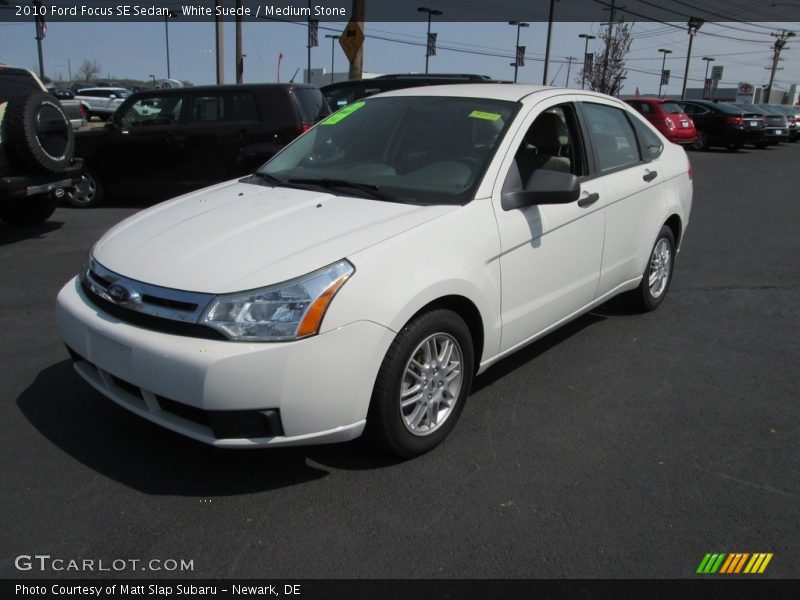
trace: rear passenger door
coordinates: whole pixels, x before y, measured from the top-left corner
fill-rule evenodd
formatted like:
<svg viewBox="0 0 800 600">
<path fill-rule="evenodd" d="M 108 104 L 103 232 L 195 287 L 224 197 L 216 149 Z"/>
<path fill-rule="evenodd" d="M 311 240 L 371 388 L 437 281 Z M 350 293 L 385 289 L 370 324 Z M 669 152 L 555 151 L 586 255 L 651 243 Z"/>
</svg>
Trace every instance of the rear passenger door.
<svg viewBox="0 0 800 600">
<path fill-rule="evenodd" d="M 664 173 L 660 173 L 656 161 L 664 147 L 661 138 L 635 116 L 611 102 L 599 99 L 580 103 L 581 115 L 594 158 L 594 175 L 602 185 L 605 211 L 605 232 L 597 297 L 609 295 L 642 275 L 647 257 L 661 224 L 657 222 L 664 210 L 663 185 Z"/>
</svg>

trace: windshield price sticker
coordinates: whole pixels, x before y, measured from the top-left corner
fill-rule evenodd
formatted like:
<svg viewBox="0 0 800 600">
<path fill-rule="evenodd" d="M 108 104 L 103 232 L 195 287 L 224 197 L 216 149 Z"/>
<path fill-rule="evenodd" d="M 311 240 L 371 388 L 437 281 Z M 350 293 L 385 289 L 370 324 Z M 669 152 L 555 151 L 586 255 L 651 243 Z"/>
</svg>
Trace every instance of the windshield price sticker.
<svg viewBox="0 0 800 600">
<path fill-rule="evenodd" d="M 350 105 L 343 108 L 332 115 L 321 123 L 323 125 L 332 125 L 338 123 L 349 116 L 351 114 L 364 106 L 365 102 L 361 101 Z"/>
<path fill-rule="evenodd" d="M 468 117 L 482 119 L 492 121 L 496 121 L 500 119 L 501 115 L 496 113 L 492 113 L 475 110 L 470 113 Z"/>
</svg>

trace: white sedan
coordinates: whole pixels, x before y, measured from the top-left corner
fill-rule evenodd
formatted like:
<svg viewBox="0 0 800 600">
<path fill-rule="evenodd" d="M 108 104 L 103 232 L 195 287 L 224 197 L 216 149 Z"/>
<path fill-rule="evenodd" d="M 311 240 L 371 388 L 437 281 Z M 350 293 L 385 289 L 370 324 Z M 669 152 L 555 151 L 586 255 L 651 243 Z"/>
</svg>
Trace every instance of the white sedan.
<svg viewBox="0 0 800 600">
<path fill-rule="evenodd" d="M 118 224 L 94 244 L 78 276 L 66 284 L 58 296 L 58 326 L 79 374 L 96 389 L 130 411 L 181 434 L 220 447 L 266 447 L 346 441 L 366 433 L 382 447 L 402 457 L 420 454 L 439 444 L 456 425 L 476 373 L 623 291 L 640 310 L 655 309 L 665 298 L 690 215 L 693 172 L 683 148 L 669 142 L 621 100 L 595 93 L 526 85 L 482 84 L 407 89 L 376 96 L 341 109 L 284 149 L 252 176 L 219 184 L 152 207 Z"/>
</svg>

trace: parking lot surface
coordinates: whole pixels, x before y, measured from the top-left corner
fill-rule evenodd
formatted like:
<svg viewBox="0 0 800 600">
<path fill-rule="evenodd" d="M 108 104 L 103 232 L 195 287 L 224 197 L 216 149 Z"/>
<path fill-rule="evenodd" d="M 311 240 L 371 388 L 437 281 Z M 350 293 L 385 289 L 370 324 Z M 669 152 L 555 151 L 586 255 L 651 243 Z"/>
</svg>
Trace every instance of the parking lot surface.
<svg viewBox="0 0 800 600">
<path fill-rule="evenodd" d="M 118 576 L 327 578 L 332 577 L 520 577 L 692 577 L 706 552 L 774 552 L 765 577 L 800 577 L 800 368 L 800 289 L 800 206 L 797 183 L 800 143 L 759 151 L 689 153 L 694 165 L 695 191 L 692 217 L 667 300 L 655 313 L 632 315 L 613 301 L 502 362 L 478 378 L 458 426 L 443 445 L 415 460 L 400 462 L 379 453 L 361 440 L 339 446 L 226 452 L 187 440 L 116 407 L 75 375 L 55 328 L 54 309 L 56 292 L 77 270 L 89 245 L 113 224 L 140 209 L 142 205 L 113 205 L 93 210 L 59 209 L 45 225 L 26 231 L 0 227 L 0 313 L 4 327 L 0 368 L 2 447 L 1 577 L 95 577 L 116 573 L 19 572 L 13 558 L 22 554 L 47 554 L 65 559 L 193 560 L 193 572 L 123 571 Z"/>
</svg>

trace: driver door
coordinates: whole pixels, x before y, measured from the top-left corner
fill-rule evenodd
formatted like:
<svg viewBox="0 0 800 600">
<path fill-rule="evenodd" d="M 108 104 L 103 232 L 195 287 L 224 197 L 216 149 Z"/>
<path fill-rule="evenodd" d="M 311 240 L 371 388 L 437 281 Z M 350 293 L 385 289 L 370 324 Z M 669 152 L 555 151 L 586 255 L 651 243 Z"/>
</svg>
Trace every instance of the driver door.
<svg viewBox="0 0 800 600">
<path fill-rule="evenodd" d="M 594 300 L 599 279 L 602 257 L 605 217 L 602 207 L 602 183 L 590 176 L 589 162 L 591 158 L 585 147 L 575 104 L 563 97 L 548 100 L 533 106 L 512 142 L 512 152 L 505 159 L 500 170 L 500 179 L 493 195 L 493 204 L 499 230 L 501 246 L 502 300 L 502 329 L 501 352 L 508 352 L 547 331 L 583 309 Z M 523 188 L 532 171 L 539 168 L 574 173 L 582 183 L 580 200 L 567 204 L 543 204 L 508 210 L 503 207 L 502 192 L 517 191 Z M 542 124 L 549 121 L 549 134 L 537 134 Z"/>
</svg>

